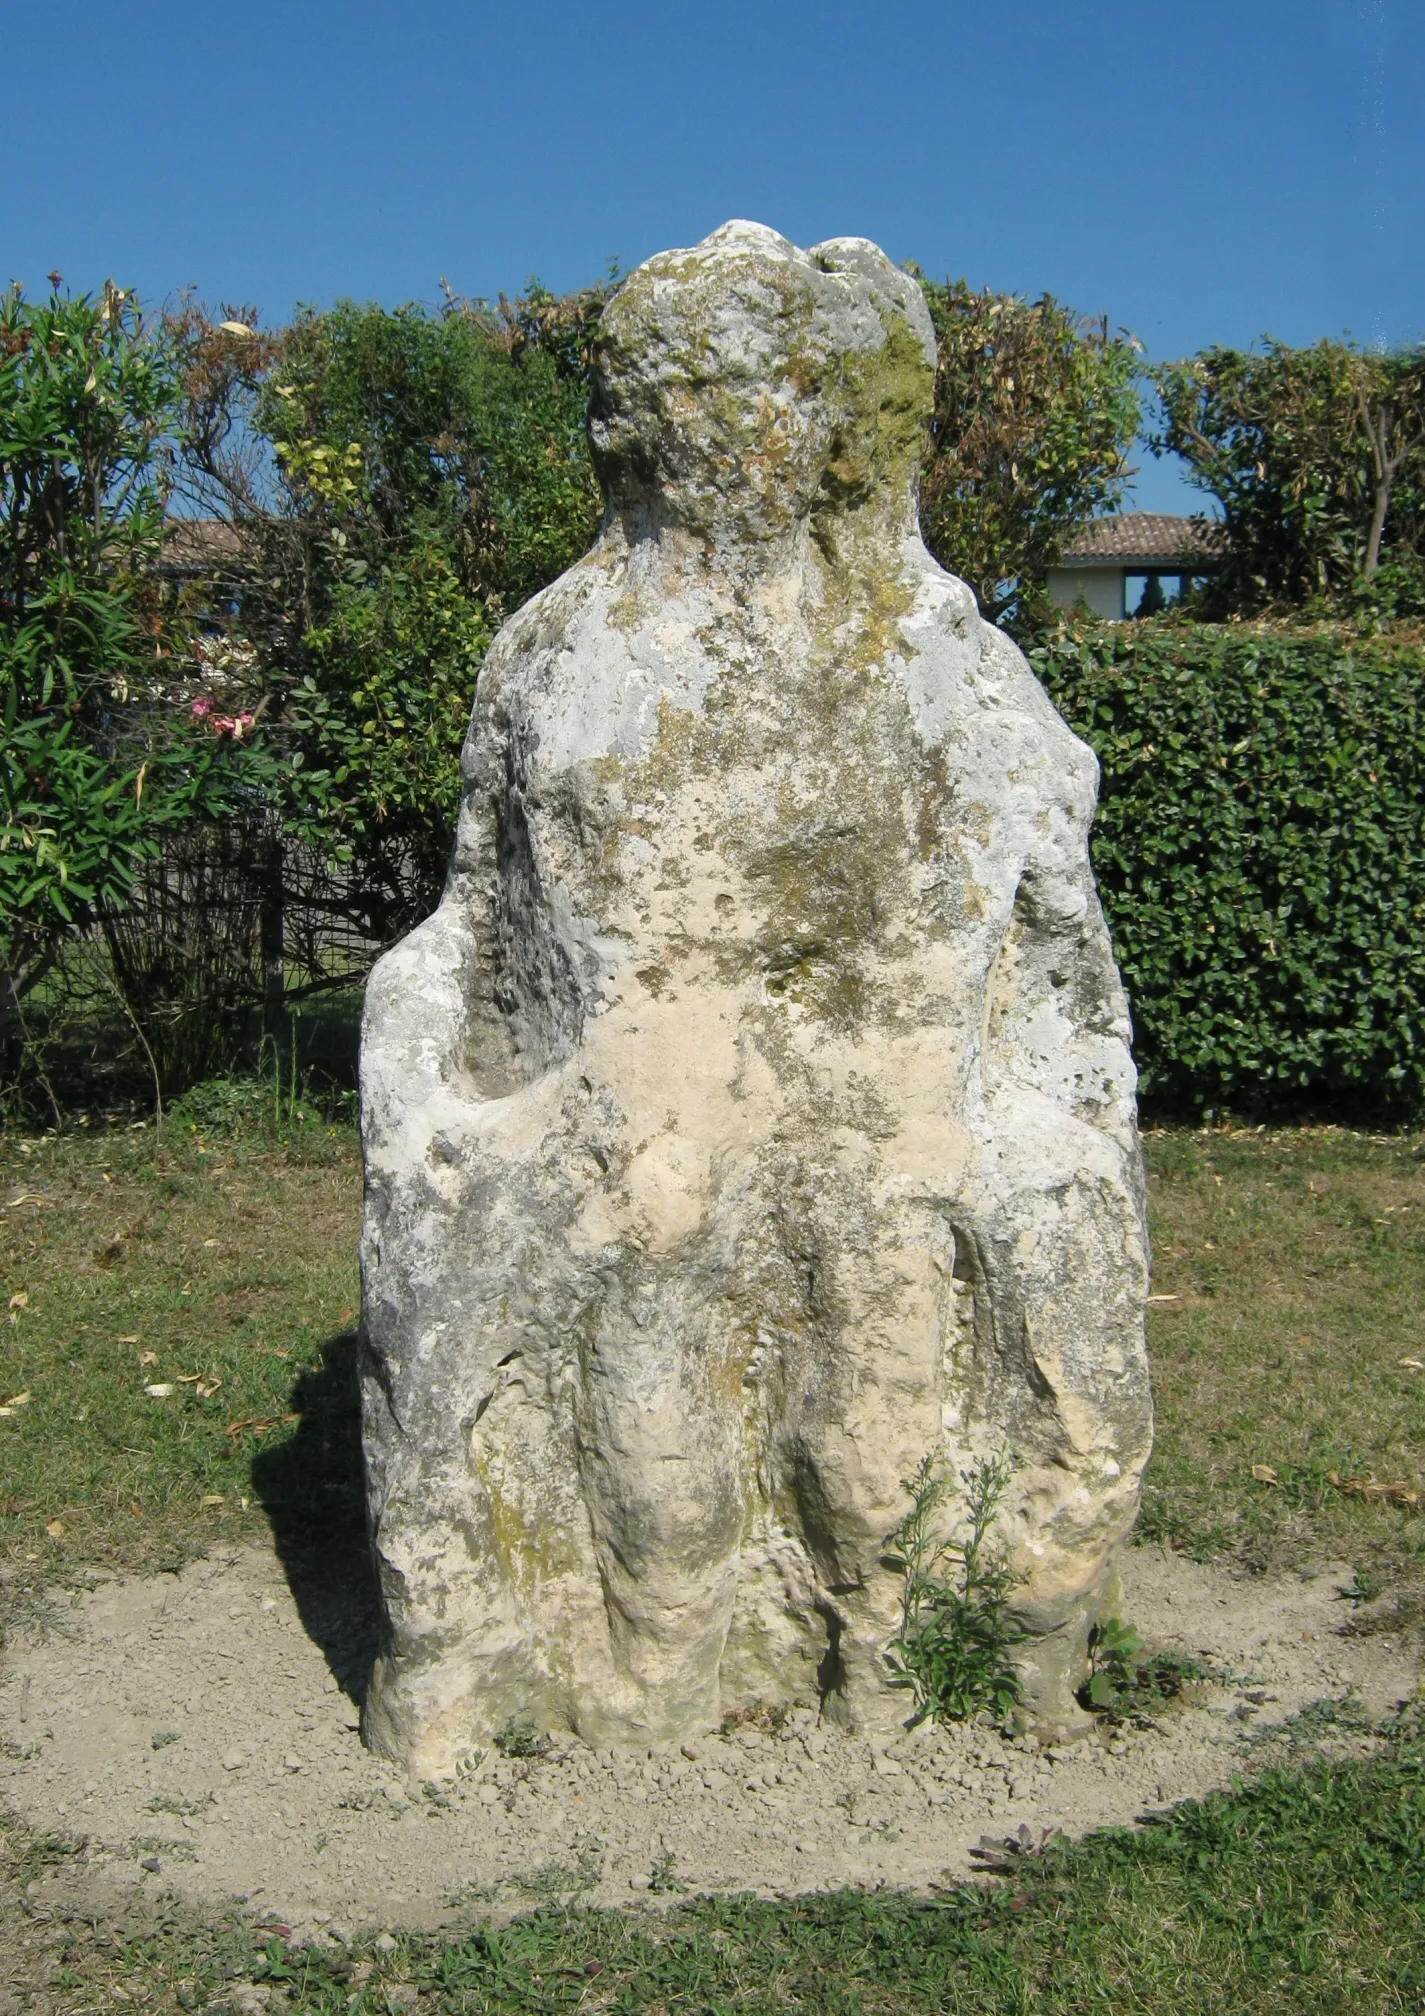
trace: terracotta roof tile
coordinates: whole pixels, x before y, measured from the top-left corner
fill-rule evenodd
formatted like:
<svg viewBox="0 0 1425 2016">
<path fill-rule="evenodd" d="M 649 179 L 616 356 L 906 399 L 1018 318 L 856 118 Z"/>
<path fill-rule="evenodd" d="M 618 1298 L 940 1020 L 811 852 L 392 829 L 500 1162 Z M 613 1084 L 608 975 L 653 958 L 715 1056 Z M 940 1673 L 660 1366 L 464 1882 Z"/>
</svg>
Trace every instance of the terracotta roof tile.
<svg viewBox="0 0 1425 2016">
<path fill-rule="evenodd" d="M 1061 553 L 1061 566 L 1113 560 L 1128 563 L 1209 560 L 1221 554 L 1223 538 L 1221 525 L 1205 518 L 1155 513 L 1127 513 L 1097 520 L 1070 536 Z"/>
<path fill-rule="evenodd" d="M 184 519 L 173 518 L 168 521 L 162 565 L 165 570 L 174 573 L 202 572 L 208 569 L 238 562 L 243 556 L 243 543 L 239 530 L 228 520 L 213 518 Z"/>
</svg>

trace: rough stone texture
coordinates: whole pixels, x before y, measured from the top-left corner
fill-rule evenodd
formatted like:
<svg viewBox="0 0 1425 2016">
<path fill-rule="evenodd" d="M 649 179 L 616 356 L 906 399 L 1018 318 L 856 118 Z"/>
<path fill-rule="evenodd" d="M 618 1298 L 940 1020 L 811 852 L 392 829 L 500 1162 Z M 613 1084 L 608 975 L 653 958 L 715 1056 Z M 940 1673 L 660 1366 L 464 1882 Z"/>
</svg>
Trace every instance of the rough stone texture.
<svg viewBox="0 0 1425 2016">
<path fill-rule="evenodd" d="M 805 253 L 761 226 L 739 223 L 639 268 L 607 310 L 592 432 L 609 506 L 595 550 L 507 623 L 483 664 L 464 759 L 465 794 L 448 888 L 438 912 L 378 964 L 369 986 L 363 1043 L 365 1436 L 385 1631 L 363 1725 L 373 1748 L 422 1774 L 518 1715 L 601 1742 L 690 1735 L 750 1702 L 810 1701 L 843 1722 L 891 1723 L 907 1711 L 886 1680 L 900 1581 L 881 1559 L 916 1464 L 933 1450 L 952 1468 L 1003 1447 L 1016 1465 L 1003 1531 L 1024 1579 L 1015 1598 L 1036 1635 L 1021 1650 L 1026 1706 L 1045 1723 L 1070 1721 L 1090 1622 L 1111 1597 L 1114 1551 L 1133 1516 L 1151 1428 L 1142 1321 L 1147 1259 L 1127 1012 L 1088 866 L 1096 770 L 1013 648 L 920 542 L 913 493 L 932 389 L 934 339 L 918 288 L 866 240 L 837 240 Z"/>
</svg>

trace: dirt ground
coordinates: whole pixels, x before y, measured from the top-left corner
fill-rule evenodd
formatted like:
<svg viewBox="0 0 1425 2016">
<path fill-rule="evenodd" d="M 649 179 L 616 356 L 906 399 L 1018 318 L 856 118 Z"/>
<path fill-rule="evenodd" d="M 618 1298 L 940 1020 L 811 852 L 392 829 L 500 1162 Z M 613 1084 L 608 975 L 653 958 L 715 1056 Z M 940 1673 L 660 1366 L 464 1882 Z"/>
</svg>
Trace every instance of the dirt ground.
<svg viewBox="0 0 1425 2016">
<path fill-rule="evenodd" d="M 407 1787 L 360 1746 L 357 1708 L 375 1641 L 369 1590 L 288 1577 L 273 1552 L 249 1547 L 215 1555 L 174 1575 L 101 1581 L 86 1594 L 57 1593 L 13 1633 L 0 1664 L 0 1799 L 30 1829 L 83 1842 L 33 1886 L 32 1901 L 59 1911 L 160 1906 L 274 1918 L 308 1941 L 342 1940 L 371 1926 L 427 1928 L 577 1894 L 590 1903 L 628 1902 L 635 1894 L 755 1889 L 775 1895 L 859 1883 L 927 1888 L 965 1875 L 981 1836 L 1057 1827 L 1076 1835 L 1225 1784 L 1267 1726 L 1355 1689 L 1363 1714 L 1380 1715 L 1412 1695 L 1420 1679 L 1417 1649 L 1399 1637 L 1351 1633 L 1345 1568 L 1278 1580 L 1246 1579 L 1149 1547 L 1128 1554 L 1124 1610 L 1155 1645 L 1200 1657 L 1223 1677 L 1190 1706 L 1058 1751 L 1006 1740 L 985 1728 L 923 1726 L 883 1748 L 820 1726 L 807 1708 L 775 1734 L 752 1727 L 650 1752 L 597 1752 L 570 1738 L 529 1760 L 490 1755 L 454 1787 Z"/>
</svg>

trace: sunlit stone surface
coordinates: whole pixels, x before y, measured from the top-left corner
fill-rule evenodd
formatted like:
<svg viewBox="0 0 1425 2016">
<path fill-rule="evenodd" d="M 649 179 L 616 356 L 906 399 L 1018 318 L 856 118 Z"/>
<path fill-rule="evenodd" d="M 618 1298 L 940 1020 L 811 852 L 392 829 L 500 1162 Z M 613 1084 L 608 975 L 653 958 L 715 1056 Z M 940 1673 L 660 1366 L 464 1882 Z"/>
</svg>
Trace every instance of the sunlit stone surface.
<svg viewBox="0 0 1425 2016">
<path fill-rule="evenodd" d="M 364 1415 L 371 1513 L 386 1625 L 364 1725 L 372 1746 L 420 1774 L 440 1771 L 514 1715 L 611 1741 L 689 1734 L 752 1702 L 812 1701 L 843 1721 L 903 1719 L 908 1698 L 886 1684 L 901 1587 L 881 1556 L 919 1459 L 1007 1450 L 1016 1469 L 1001 1531 L 1023 1578 L 1015 1599 L 1036 1635 L 1019 1650 L 1027 1710 L 1049 1726 L 1072 1719 L 1089 1625 L 1111 1594 L 1114 1552 L 1133 1516 L 1151 1428 L 1142 1325 L 1147 1266 L 1127 1013 L 1088 864 L 1096 762 L 1059 719 L 1021 655 L 922 546 L 913 497 L 932 390 L 934 339 L 918 288 L 866 240 L 800 250 L 761 226 L 739 223 L 639 268 L 607 310 L 592 430 L 609 509 L 595 550 L 506 624 L 482 668 L 464 758 L 465 795 L 449 883 L 439 911 L 379 963 L 368 990 L 361 1077 L 366 1160 Z"/>
</svg>

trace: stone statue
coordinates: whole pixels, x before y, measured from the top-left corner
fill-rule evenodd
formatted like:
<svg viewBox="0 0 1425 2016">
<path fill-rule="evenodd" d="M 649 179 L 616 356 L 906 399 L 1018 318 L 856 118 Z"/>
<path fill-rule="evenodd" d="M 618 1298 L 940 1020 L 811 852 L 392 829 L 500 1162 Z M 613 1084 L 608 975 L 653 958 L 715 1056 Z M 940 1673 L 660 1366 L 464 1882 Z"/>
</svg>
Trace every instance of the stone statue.
<svg viewBox="0 0 1425 2016">
<path fill-rule="evenodd" d="M 917 284 L 859 238 L 800 250 L 767 228 L 734 221 L 694 248 L 653 257 L 624 283 L 603 316 L 590 433 L 608 509 L 594 550 L 505 624 L 478 677 L 453 863 L 440 909 L 375 967 L 364 1016 L 364 1437 L 385 1631 L 364 1720 L 372 1747 L 422 1776 L 517 1717 L 609 1742 L 687 1736 L 752 1702 L 812 1701 L 845 1723 L 904 1720 L 911 1703 L 887 1684 L 902 1584 L 883 1557 L 918 1462 L 933 1453 L 951 1474 L 993 1449 L 1014 1465 L 1000 1531 L 1017 1571 L 1023 1713 L 1052 1729 L 1073 1721 L 1090 1625 L 1112 1599 L 1114 1552 L 1133 1518 L 1152 1429 L 1142 1326 L 1147 1250 L 1127 1011 L 1088 864 L 1097 765 L 1059 718 L 1018 651 L 921 544 L 914 498 L 936 363 L 932 328 Z"/>
</svg>

